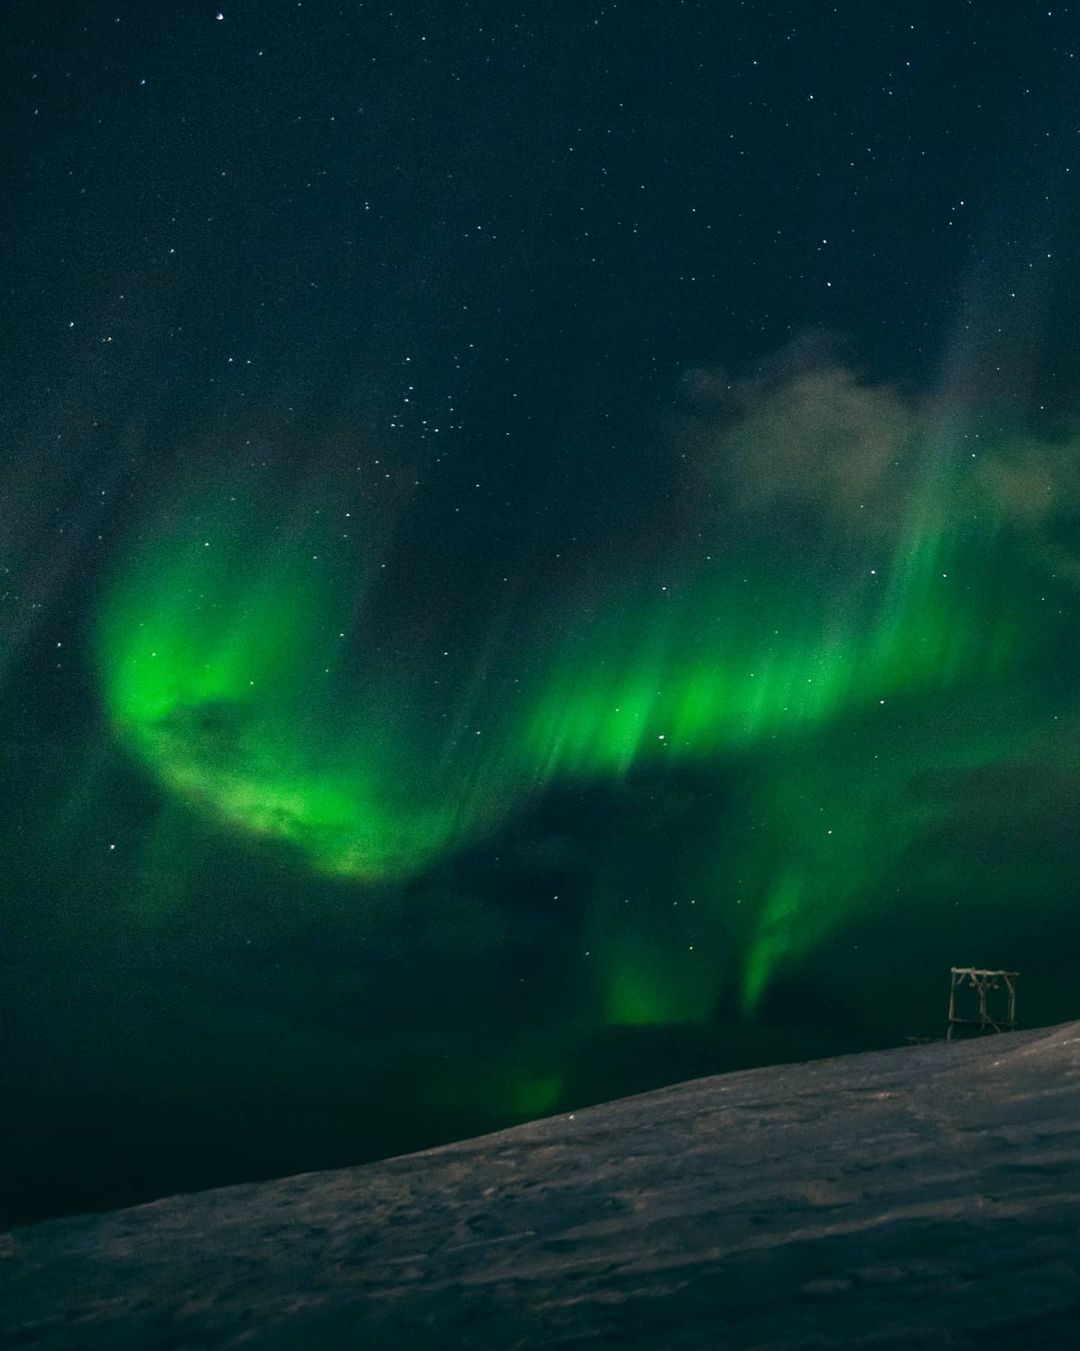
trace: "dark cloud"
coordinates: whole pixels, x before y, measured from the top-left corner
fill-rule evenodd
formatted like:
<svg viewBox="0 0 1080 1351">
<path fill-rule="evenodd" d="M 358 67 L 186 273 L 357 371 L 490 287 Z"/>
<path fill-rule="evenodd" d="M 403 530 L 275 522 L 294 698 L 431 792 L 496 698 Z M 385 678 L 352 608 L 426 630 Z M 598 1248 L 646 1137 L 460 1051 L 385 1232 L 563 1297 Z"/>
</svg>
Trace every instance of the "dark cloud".
<svg viewBox="0 0 1080 1351">
<path fill-rule="evenodd" d="M 723 511 L 757 518 L 777 513 L 812 514 L 823 529 L 859 534 L 891 528 L 899 500 L 911 482 L 911 466 L 917 447 L 918 414 L 911 401 L 890 385 L 868 383 L 849 367 L 822 359 L 829 355 L 824 339 L 805 340 L 762 364 L 752 376 L 733 380 L 714 368 L 694 367 L 683 376 L 684 408 L 677 419 L 674 434 L 678 450 L 702 477 Z"/>
<path fill-rule="evenodd" d="M 994 431 L 985 411 L 865 378 L 845 359 L 839 342 L 815 331 L 760 363 L 751 374 L 737 378 L 714 364 L 688 367 L 680 382 L 681 405 L 670 426 L 675 453 L 687 463 L 727 525 L 742 520 L 753 529 L 768 529 L 771 523 L 810 522 L 819 534 L 839 540 L 894 537 L 915 510 L 933 509 L 946 526 L 979 521 L 1012 530 L 1027 554 L 1058 575 L 1080 583 L 1080 437 L 1071 432 L 1053 441 L 1024 432 Z"/>
</svg>

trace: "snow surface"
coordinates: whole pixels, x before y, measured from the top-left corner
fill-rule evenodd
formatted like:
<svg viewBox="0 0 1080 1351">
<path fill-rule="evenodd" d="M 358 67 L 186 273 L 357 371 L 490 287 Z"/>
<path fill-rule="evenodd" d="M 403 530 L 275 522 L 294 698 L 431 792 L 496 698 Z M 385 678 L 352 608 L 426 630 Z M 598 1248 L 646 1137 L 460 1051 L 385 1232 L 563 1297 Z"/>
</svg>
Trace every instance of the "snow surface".
<svg viewBox="0 0 1080 1351">
<path fill-rule="evenodd" d="M 0 1234 L 0 1345 L 75 1351 L 207 1348 L 368 1348 L 527 1351 L 532 1348 L 800 1348 L 1080 1348 L 1080 1023 L 1056 1028 L 750 1071 L 704 1079 L 383 1163 L 175 1197 L 109 1214 L 58 1220 Z"/>
</svg>

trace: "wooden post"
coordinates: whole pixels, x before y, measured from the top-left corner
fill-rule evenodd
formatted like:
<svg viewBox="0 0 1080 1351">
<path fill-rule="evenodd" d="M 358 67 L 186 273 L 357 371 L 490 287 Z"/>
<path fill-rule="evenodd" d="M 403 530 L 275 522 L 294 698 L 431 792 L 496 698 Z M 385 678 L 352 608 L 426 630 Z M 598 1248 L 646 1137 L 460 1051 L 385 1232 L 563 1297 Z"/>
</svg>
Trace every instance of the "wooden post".
<svg viewBox="0 0 1080 1351">
<path fill-rule="evenodd" d="M 951 970 L 950 979 L 950 986 L 948 1012 L 947 1035 L 947 1040 L 952 1040 L 953 1036 L 955 1017 L 956 968 Z"/>
<path fill-rule="evenodd" d="M 952 967 L 950 973 L 950 988 L 946 1039 L 952 1041 L 957 1029 L 970 1028 L 977 1034 L 1016 1030 L 1016 982 L 1018 973 L 1011 971 Z M 978 1018 L 957 1015 L 956 989 L 970 989 L 975 991 L 978 1004 Z M 1004 1016 L 994 1016 L 990 1003 L 990 994 L 1004 988 L 1007 994 L 1007 1011 Z"/>
</svg>

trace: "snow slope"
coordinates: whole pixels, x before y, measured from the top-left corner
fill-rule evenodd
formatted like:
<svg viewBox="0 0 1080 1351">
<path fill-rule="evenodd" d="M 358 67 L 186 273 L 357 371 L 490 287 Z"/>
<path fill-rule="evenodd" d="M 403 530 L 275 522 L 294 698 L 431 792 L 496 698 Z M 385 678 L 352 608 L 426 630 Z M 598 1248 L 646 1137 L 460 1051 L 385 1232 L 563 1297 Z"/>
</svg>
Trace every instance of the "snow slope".
<svg viewBox="0 0 1080 1351">
<path fill-rule="evenodd" d="M 1080 1347 L 1080 1029 L 1077 1025 L 756 1070 L 700 1080 L 376 1165 L 179 1196 L 109 1214 L 51 1221 L 0 1235 L 0 1346 L 100 1351 L 134 1348 L 369 1348 L 524 1351 L 530 1348 L 769 1348 Z"/>
</svg>

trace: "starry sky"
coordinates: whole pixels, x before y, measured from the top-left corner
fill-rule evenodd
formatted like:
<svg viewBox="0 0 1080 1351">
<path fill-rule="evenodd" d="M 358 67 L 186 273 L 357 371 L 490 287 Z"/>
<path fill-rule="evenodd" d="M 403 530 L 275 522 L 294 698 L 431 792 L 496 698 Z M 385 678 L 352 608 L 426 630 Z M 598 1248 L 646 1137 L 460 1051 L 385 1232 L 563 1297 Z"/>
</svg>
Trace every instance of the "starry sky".
<svg viewBox="0 0 1080 1351">
<path fill-rule="evenodd" d="M 1018 968 L 1023 1024 L 1077 1017 L 1075 880 L 1080 862 L 1080 345 L 1080 33 L 1072 4 L 892 3 L 380 3 L 72 4 L 8 5 L 0 54 L 6 108 L 0 570 L 0 1048 L 6 1082 L 0 1215 L 11 1220 L 116 1205 L 182 1189 L 379 1158 L 696 1075 L 941 1035 L 950 964 Z"/>
</svg>

